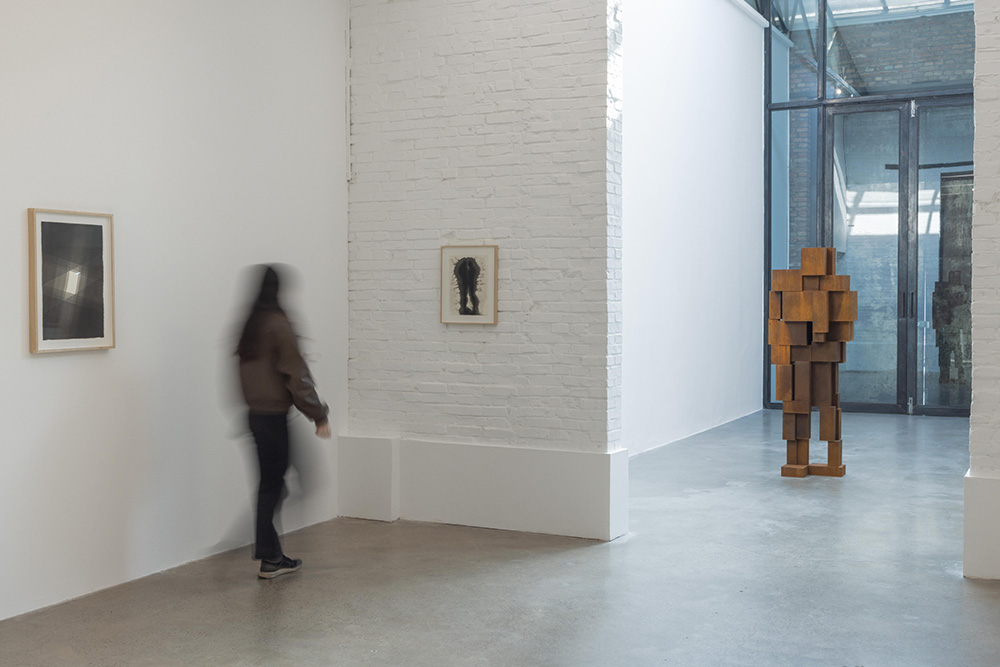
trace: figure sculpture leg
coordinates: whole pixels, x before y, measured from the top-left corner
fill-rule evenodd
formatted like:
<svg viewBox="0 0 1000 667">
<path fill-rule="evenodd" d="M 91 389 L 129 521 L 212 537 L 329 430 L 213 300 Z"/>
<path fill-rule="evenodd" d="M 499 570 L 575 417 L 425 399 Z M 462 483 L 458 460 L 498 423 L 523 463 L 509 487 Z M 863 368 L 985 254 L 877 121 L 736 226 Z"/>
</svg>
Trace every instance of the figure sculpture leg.
<svg viewBox="0 0 1000 667">
<path fill-rule="evenodd" d="M 781 474 L 788 477 L 804 477 L 808 475 L 832 476 L 841 477 L 847 472 L 842 460 L 841 413 L 839 402 L 838 372 L 837 363 L 823 362 L 795 362 L 796 400 L 783 404 L 783 437 L 787 442 L 787 463 L 782 467 Z M 811 436 L 811 410 L 813 406 L 818 407 L 820 416 L 820 439 L 827 442 L 827 464 L 814 464 L 809 462 L 809 440 Z M 803 401 L 807 407 L 806 412 L 797 414 L 789 411 L 801 406 Z M 809 386 L 808 394 L 798 387 Z"/>
</svg>

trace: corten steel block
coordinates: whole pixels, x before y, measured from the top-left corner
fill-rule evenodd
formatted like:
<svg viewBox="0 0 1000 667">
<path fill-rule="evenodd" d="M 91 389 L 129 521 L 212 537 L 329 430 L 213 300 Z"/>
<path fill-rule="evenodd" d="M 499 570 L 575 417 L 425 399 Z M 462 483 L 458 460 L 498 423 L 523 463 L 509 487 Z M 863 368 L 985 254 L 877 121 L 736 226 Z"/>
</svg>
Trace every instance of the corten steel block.
<svg viewBox="0 0 1000 667">
<path fill-rule="evenodd" d="M 769 294 L 769 319 L 776 320 L 782 319 L 782 294 L 778 292 L 772 291 Z"/>
<path fill-rule="evenodd" d="M 789 364 L 775 365 L 776 393 L 776 399 L 782 401 L 793 400 L 793 367 Z"/>
<path fill-rule="evenodd" d="M 803 290 L 818 290 L 820 277 L 818 276 L 803 276 Z"/>
<path fill-rule="evenodd" d="M 820 408 L 820 439 L 828 442 L 841 440 L 840 426 L 841 422 L 841 412 L 839 408 L 831 406 Z"/>
<path fill-rule="evenodd" d="M 840 322 L 853 322 L 858 319 L 857 298 L 857 292 L 830 292 L 830 320 Z"/>
<path fill-rule="evenodd" d="M 807 474 L 817 476 L 842 477 L 845 475 L 846 469 L 842 463 L 837 465 L 829 464 L 809 464 Z"/>
<path fill-rule="evenodd" d="M 826 275 L 828 271 L 827 263 L 828 255 L 825 248 L 801 248 L 801 268 L 803 276 L 819 276 Z"/>
<path fill-rule="evenodd" d="M 769 320 L 768 340 L 770 345 L 808 345 L 808 323 L 802 322 L 793 322 L 789 323 L 779 320 Z"/>
<path fill-rule="evenodd" d="M 813 342 L 825 342 L 827 334 L 826 332 L 814 332 L 813 337 Z"/>
<path fill-rule="evenodd" d="M 845 475 L 846 469 L 844 465 L 835 466 L 827 464 L 809 464 L 807 474 L 809 475 L 835 477 L 842 477 Z"/>
<path fill-rule="evenodd" d="M 802 291 L 802 275 L 800 270 L 783 270 L 777 269 L 772 271 L 772 290 L 777 292 L 798 291 Z"/>
<path fill-rule="evenodd" d="M 816 342 L 814 337 L 814 341 L 810 347 L 811 351 L 811 361 L 835 363 L 842 360 L 841 356 L 843 343 L 835 342 Z"/>
<path fill-rule="evenodd" d="M 805 362 L 812 361 L 812 350 L 811 346 L 791 346 L 791 358 L 792 362 Z"/>
<path fill-rule="evenodd" d="M 795 291 L 782 293 L 781 304 L 782 320 L 786 322 L 810 322 L 813 318 L 813 300 L 812 293 L 808 292 Z"/>
<path fill-rule="evenodd" d="M 786 365 L 791 363 L 791 346 L 783 345 L 772 345 L 770 349 L 771 351 L 771 363 L 778 365 Z"/>
<path fill-rule="evenodd" d="M 820 277 L 820 289 L 827 291 L 850 291 L 850 276 L 829 275 Z"/>
<path fill-rule="evenodd" d="M 828 442 L 828 464 L 832 467 L 842 467 L 843 464 L 842 459 L 842 441 L 838 440 Z"/>
<path fill-rule="evenodd" d="M 782 466 L 781 476 L 804 477 L 809 473 L 809 463 L 808 440 L 789 440 L 787 443 L 787 464 Z"/>
<path fill-rule="evenodd" d="M 787 400 L 783 402 L 782 408 L 784 413 L 807 414 L 811 412 L 811 407 L 808 401 L 794 400 Z"/>
<path fill-rule="evenodd" d="M 793 365 L 793 396 L 795 401 L 802 401 L 809 404 L 811 400 L 811 368 L 812 364 L 809 362 L 795 362 Z"/>
<path fill-rule="evenodd" d="M 811 414 L 807 413 L 808 414 L 798 414 L 794 415 L 795 419 L 795 438 L 798 440 L 808 442 L 811 435 Z"/>
<path fill-rule="evenodd" d="M 828 292 L 819 290 L 811 292 L 804 292 L 811 295 L 811 309 L 813 326 L 814 340 L 816 334 L 829 331 L 830 313 L 830 296 Z"/>
<path fill-rule="evenodd" d="M 787 441 L 794 441 L 796 438 L 796 431 L 797 415 L 790 413 L 783 413 L 782 418 L 782 438 Z"/>
<path fill-rule="evenodd" d="M 827 247 L 829 248 L 825 248 L 827 255 L 827 275 L 831 275 L 836 274 L 836 249 L 832 247 Z"/>
<path fill-rule="evenodd" d="M 809 441 L 800 439 L 789 439 L 787 442 L 787 463 L 790 465 L 808 465 L 809 459 Z"/>
<path fill-rule="evenodd" d="M 832 403 L 834 392 L 832 374 L 832 363 L 814 362 L 811 365 L 811 389 L 810 393 L 812 405 L 820 407 L 829 405 Z"/>
<path fill-rule="evenodd" d="M 847 342 L 853 340 L 854 332 L 854 322 L 848 322 L 830 321 L 830 330 L 827 334 L 826 339 L 829 343 L 830 341 Z"/>
</svg>

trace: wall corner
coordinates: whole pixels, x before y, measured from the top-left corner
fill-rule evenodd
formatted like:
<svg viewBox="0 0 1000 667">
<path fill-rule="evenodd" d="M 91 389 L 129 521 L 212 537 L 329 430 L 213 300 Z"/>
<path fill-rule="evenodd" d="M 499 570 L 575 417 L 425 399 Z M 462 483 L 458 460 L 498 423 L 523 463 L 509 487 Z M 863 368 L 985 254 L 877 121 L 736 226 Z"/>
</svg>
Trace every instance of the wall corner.
<svg viewBox="0 0 1000 667">
<path fill-rule="evenodd" d="M 394 522 L 400 516 L 399 497 L 399 440 L 394 438 L 356 437 L 342 436 L 338 438 L 338 503 L 340 516 Z"/>
</svg>

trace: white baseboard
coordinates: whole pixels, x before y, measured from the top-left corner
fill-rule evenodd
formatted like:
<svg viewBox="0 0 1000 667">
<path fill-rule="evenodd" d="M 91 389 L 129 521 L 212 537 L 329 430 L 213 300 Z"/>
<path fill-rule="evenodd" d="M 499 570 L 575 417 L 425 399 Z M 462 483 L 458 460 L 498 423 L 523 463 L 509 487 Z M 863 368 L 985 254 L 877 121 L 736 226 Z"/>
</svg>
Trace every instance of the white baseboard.
<svg viewBox="0 0 1000 667">
<path fill-rule="evenodd" d="M 396 518 L 608 540 L 624 535 L 628 529 L 628 454 L 625 450 L 609 453 L 592 453 L 359 437 L 339 438 L 339 506 L 341 515 L 390 521 Z"/>
<path fill-rule="evenodd" d="M 964 492 L 964 558 L 963 571 L 965 577 L 977 579 L 1000 579 L 1000 479 L 973 476 L 971 471 L 965 475 Z"/>
</svg>

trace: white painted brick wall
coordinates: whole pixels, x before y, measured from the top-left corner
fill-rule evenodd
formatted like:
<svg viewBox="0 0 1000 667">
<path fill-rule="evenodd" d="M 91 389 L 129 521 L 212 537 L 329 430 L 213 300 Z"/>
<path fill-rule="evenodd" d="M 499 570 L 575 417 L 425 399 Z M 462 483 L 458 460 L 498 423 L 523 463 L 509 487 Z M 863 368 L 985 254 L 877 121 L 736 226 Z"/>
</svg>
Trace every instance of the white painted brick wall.
<svg viewBox="0 0 1000 667">
<path fill-rule="evenodd" d="M 622 304 L 623 300 L 622 277 L 622 221 L 623 217 L 622 188 L 622 164 L 623 80 L 624 70 L 622 40 L 623 33 L 622 10 L 622 0 L 607 0 L 608 61 L 607 110 L 607 189 L 608 253 L 607 257 L 608 301 L 608 441 L 610 450 L 619 448 L 621 439 L 621 404 L 623 331 Z"/>
<path fill-rule="evenodd" d="M 975 476 L 1000 478 L 1000 4 L 995 0 L 976 0 L 976 15 L 975 136 L 975 162 L 976 168 L 974 193 L 972 311 L 973 321 L 973 397 L 971 415 L 971 470 Z"/>
<path fill-rule="evenodd" d="M 351 0 L 351 182 L 349 198 L 349 298 L 350 302 L 349 429 L 352 435 L 376 435 L 606 452 L 620 428 L 620 224 L 620 25 L 607 0 Z M 499 325 L 442 325 L 439 320 L 439 246 L 481 243 L 499 245 Z"/>
</svg>

